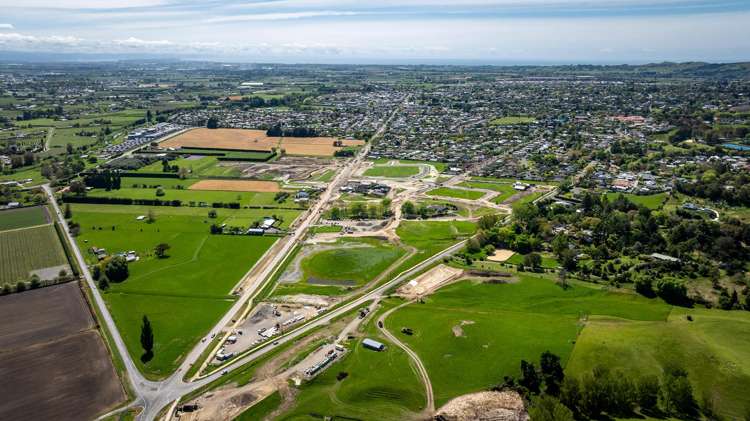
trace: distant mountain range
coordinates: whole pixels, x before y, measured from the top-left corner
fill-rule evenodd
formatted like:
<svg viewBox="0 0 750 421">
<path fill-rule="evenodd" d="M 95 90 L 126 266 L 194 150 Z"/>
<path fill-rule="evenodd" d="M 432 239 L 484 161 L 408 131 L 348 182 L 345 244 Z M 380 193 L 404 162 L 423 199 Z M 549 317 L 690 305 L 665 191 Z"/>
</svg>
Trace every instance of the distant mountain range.
<svg viewBox="0 0 750 421">
<path fill-rule="evenodd" d="M 463 60 L 453 60 L 447 59 L 442 63 L 423 63 L 378 64 L 374 62 L 349 64 L 350 66 L 365 67 L 371 66 L 384 67 L 392 66 L 407 69 L 438 71 L 443 70 L 470 69 L 538 77 L 564 77 L 579 78 L 583 77 L 616 78 L 666 78 L 735 79 L 750 80 L 750 62 L 722 63 L 692 62 L 668 62 L 644 64 L 591 64 L 497 63 L 468 62 Z M 128 54 L 112 54 L 94 53 L 90 54 L 34 52 L 0 51 L 0 63 L 76 63 L 99 62 L 144 61 L 205 63 L 210 66 L 229 61 L 219 60 L 199 60 L 194 57 L 178 57 L 171 55 L 159 55 L 138 53 Z M 348 64 L 323 64 L 325 66 L 348 66 Z M 259 63 L 271 63 L 259 60 Z M 298 64 L 303 67 L 308 64 Z"/>
</svg>

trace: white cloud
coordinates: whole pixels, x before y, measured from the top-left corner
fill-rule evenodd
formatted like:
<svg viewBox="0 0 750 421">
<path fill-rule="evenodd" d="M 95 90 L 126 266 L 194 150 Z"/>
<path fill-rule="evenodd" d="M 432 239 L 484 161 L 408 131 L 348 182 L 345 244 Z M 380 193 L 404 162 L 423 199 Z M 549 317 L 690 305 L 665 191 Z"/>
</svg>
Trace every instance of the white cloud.
<svg viewBox="0 0 750 421">
<path fill-rule="evenodd" d="M 0 23 L 0 29 L 14 29 L 14 26 L 12 24 L 6 23 Z"/>
<path fill-rule="evenodd" d="M 168 40 L 146 40 L 134 37 L 130 37 L 126 39 L 113 40 L 113 43 L 119 46 L 135 48 L 146 47 L 158 47 L 171 46 L 175 44 Z"/>
<path fill-rule="evenodd" d="M 108 9 L 142 7 L 157 6 L 166 4 L 165 0 L 108 0 L 104 1 L 100 0 L 24 0 L 20 2 L 13 0 L 0 0 L 0 8 L 49 9 Z"/>
<path fill-rule="evenodd" d="M 360 13 L 349 11 L 309 11 L 307 12 L 271 13 L 253 14 L 248 14 L 242 15 L 217 17 L 206 20 L 207 23 L 238 22 L 245 21 L 268 21 L 287 20 L 320 17 L 349 16 L 357 15 Z"/>
</svg>

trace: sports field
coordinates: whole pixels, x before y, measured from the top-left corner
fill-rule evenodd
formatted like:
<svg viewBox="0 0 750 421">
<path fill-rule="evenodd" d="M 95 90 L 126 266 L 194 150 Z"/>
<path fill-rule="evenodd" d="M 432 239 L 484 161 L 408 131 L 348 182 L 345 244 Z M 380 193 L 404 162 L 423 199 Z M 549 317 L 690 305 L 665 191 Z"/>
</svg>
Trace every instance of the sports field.
<svg viewBox="0 0 750 421">
<path fill-rule="evenodd" d="M 688 371 L 696 399 L 700 402 L 705 393 L 712 397 L 720 414 L 727 419 L 741 419 L 747 415 L 748 405 L 747 392 L 750 388 L 750 313 L 742 311 L 731 311 L 680 308 L 675 306 L 666 321 L 636 321 L 602 317 L 591 318 L 579 337 L 566 369 L 567 374 L 580 375 L 589 371 L 598 364 L 605 365 L 612 370 L 620 369 L 632 376 L 660 373 L 667 364 L 677 364 Z M 691 315 L 692 321 L 687 320 L 687 315 Z"/>
<path fill-rule="evenodd" d="M 418 166 L 385 165 L 378 165 L 380 166 L 375 166 L 368 169 L 364 172 L 363 176 L 380 177 L 401 178 L 413 176 L 419 174 L 420 170 Z"/>
<path fill-rule="evenodd" d="M 63 249 L 53 225 L 45 225 L 37 227 L 0 232 L 0 283 L 14 283 L 20 280 L 27 281 L 30 277 L 30 271 L 58 266 L 67 264 L 67 260 Z"/>
<path fill-rule="evenodd" d="M 25 228 L 49 223 L 48 216 L 46 208 L 42 206 L 38 206 L 34 207 L 29 207 L 0 211 L 0 231 L 14 229 Z"/>
<path fill-rule="evenodd" d="M 425 194 L 432 196 L 450 197 L 454 198 L 470 200 L 476 200 L 480 198 L 485 195 L 485 192 L 474 190 L 470 190 L 458 189 L 446 187 L 440 187 L 429 191 Z"/>
<path fill-rule="evenodd" d="M 338 139 L 327 137 L 312 137 L 306 138 L 284 137 L 268 137 L 265 131 L 261 130 L 235 129 L 217 129 L 197 128 L 169 139 L 160 145 L 165 148 L 177 148 L 181 147 L 200 148 L 213 148 L 252 151 L 270 151 L 276 148 L 282 148 L 287 154 L 294 155 L 333 156 L 334 152 L 343 148 L 333 146 L 333 142 Z M 343 147 L 350 146 L 362 146 L 364 142 L 357 140 L 341 140 Z"/>
<path fill-rule="evenodd" d="M 93 246 L 105 248 L 109 253 L 135 250 L 141 259 L 129 264 L 129 277 L 123 283 L 113 283 L 104 296 L 131 353 L 135 358 L 142 354 L 139 339 L 141 318 L 147 314 L 154 327 L 155 339 L 154 359 L 144 366 L 138 358 L 137 362 L 145 373 L 157 376 L 167 375 L 173 370 L 188 349 L 195 344 L 231 305 L 233 298 L 229 295 L 233 287 L 275 241 L 274 237 L 215 235 L 209 234 L 209 225 L 262 218 L 263 210 L 241 209 L 218 209 L 216 219 L 208 218 L 206 208 L 187 208 L 74 204 L 72 208 L 75 221 L 81 225 L 81 233 L 76 239 L 83 252 Z M 157 258 L 152 251 L 159 242 L 171 245 L 167 258 Z M 155 222 L 137 221 L 136 216 L 145 215 L 150 211 L 155 215 Z M 86 254 L 90 264 L 97 259 L 91 254 Z"/>
<path fill-rule="evenodd" d="M 456 396 L 485 389 L 501 382 L 505 375 L 519 376 L 519 360 L 535 361 L 542 352 L 548 350 L 560 356 L 563 362 L 567 361 L 573 349 L 582 316 L 605 315 L 631 320 L 666 322 L 670 309 L 668 305 L 631 294 L 610 293 L 597 289 L 575 286 L 565 291 L 548 280 L 522 275 L 519 283 L 507 284 L 487 284 L 464 281 L 444 288 L 425 300 L 425 304 L 411 304 L 393 313 L 386 322 L 392 326 L 413 328 L 414 336 L 409 336 L 398 332 L 394 333 L 419 355 L 429 372 L 438 406 Z"/>
</svg>

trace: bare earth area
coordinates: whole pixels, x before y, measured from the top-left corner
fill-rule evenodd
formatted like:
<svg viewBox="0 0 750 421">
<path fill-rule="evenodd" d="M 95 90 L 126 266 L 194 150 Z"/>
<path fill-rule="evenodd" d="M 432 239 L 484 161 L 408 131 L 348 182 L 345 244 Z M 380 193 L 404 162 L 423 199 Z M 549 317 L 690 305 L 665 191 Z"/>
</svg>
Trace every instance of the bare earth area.
<svg viewBox="0 0 750 421">
<path fill-rule="evenodd" d="M 488 256 L 487 259 L 488 260 L 496 262 L 504 262 L 511 258 L 514 254 L 514 253 L 516 253 L 511 250 L 503 249 L 497 249 L 492 256 Z"/>
<path fill-rule="evenodd" d="M 457 278 L 464 272 L 460 269 L 446 266 L 442 264 L 435 267 L 405 284 L 396 291 L 406 298 L 416 298 L 433 292 L 440 287 Z"/>
<path fill-rule="evenodd" d="M 175 148 L 184 147 L 229 149 L 255 151 L 270 151 L 274 148 L 280 147 L 289 155 L 333 156 L 334 152 L 342 148 L 332 144 L 338 139 L 330 137 L 268 137 L 265 131 L 261 130 L 235 129 L 217 129 L 197 128 L 176 136 L 161 143 L 161 147 L 167 148 L 171 147 Z M 365 142 L 358 140 L 340 140 L 343 146 L 361 146 Z"/>
<path fill-rule="evenodd" d="M 246 192 L 279 192 L 280 190 L 278 183 L 271 181 L 243 180 L 202 180 L 193 184 L 188 188 L 192 190 L 231 191 Z"/>
<path fill-rule="evenodd" d="M 442 416 L 444 420 L 455 421 L 470 421 L 481 420 L 504 421 L 524 421 L 528 420 L 528 415 L 525 410 L 522 398 L 515 392 L 505 391 L 501 392 L 487 391 L 460 396 L 451 400 L 437 411 L 437 416 Z"/>
<path fill-rule="evenodd" d="M 94 322 L 77 283 L 73 282 L 65 284 L 0 297 L 0 358 L 0 420 L 21 420 L 44 419 L 67 420 L 92 419 L 125 400 L 125 395 L 111 361 L 110 356 L 99 334 L 94 328 Z"/>
</svg>

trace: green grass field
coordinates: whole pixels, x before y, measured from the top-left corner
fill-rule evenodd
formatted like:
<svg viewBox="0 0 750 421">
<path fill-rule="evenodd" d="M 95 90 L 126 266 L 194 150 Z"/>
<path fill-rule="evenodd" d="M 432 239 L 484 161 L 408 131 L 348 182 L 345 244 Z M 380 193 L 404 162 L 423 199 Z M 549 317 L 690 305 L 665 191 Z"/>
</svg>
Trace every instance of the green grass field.
<svg viewBox="0 0 750 421">
<path fill-rule="evenodd" d="M 344 282 L 351 282 L 359 286 L 373 279 L 385 270 L 399 258 L 405 254 L 405 250 L 383 241 L 363 238 L 361 239 L 340 241 L 340 247 L 321 251 L 306 257 L 301 261 L 301 267 L 304 273 L 304 280 L 312 278 L 323 281 Z"/>
<path fill-rule="evenodd" d="M 511 183 L 499 183 L 476 181 L 469 181 L 458 184 L 463 187 L 483 189 L 491 190 L 501 193 L 491 200 L 495 203 L 500 203 L 504 201 L 510 197 L 517 192 L 513 187 Z"/>
<path fill-rule="evenodd" d="M 275 241 L 275 237 L 209 235 L 209 225 L 213 222 L 220 224 L 233 218 L 253 218 L 263 211 L 219 209 L 217 219 L 209 219 L 206 215 L 208 209 L 77 204 L 72 206 L 73 219 L 81 225 L 81 232 L 77 239 L 78 245 L 84 252 L 93 246 L 105 248 L 109 253 L 133 250 L 139 254 L 141 260 L 129 264 L 130 277 L 120 284 L 112 283 L 109 291 L 103 294 L 133 357 L 141 356 L 139 339 L 140 319 L 144 314 L 149 316 L 155 331 L 155 358 L 146 365 L 137 362 L 145 373 L 157 376 L 167 375 L 173 370 L 188 349 L 200 338 L 231 304 L 232 298 L 228 296 L 232 288 Z M 152 249 L 161 242 L 169 244 L 168 258 L 160 259 L 153 255 Z M 146 214 L 150 209 L 154 212 L 156 221 L 151 224 L 136 220 L 137 216 Z M 93 264 L 97 259 L 88 252 L 85 257 Z"/>
<path fill-rule="evenodd" d="M 533 117 L 519 116 L 507 116 L 505 117 L 496 118 L 490 121 L 490 125 L 497 125 L 495 126 L 504 125 L 514 125 L 535 123 L 536 121 Z"/>
<path fill-rule="evenodd" d="M 401 178 L 413 176 L 419 174 L 420 170 L 418 166 L 401 166 L 382 165 L 376 166 L 370 168 L 365 171 L 364 176 L 381 177 Z"/>
<path fill-rule="evenodd" d="M 47 218 L 46 209 L 40 205 L 35 207 L 30 207 L 0 211 L 0 231 L 14 229 L 25 228 L 48 223 Z"/>
<path fill-rule="evenodd" d="M 532 202 L 543 195 L 545 193 L 541 192 L 537 191 L 538 192 L 533 192 L 524 196 L 520 197 L 518 200 L 512 201 L 513 205 L 523 204 Z"/>
<path fill-rule="evenodd" d="M 666 193 L 658 193 L 660 194 L 646 195 L 624 194 L 624 195 L 628 200 L 637 205 L 641 205 L 653 210 L 660 209 L 664 204 L 667 198 Z M 607 193 L 606 195 L 609 201 L 614 201 L 621 193 L 611 192 L 613 193 Z"/>
<path fill-rule="evenodd" d="M 464 281 L 444 288 L 425 300 L 426 304 L 412 304 L 393 313 L 386 323 L 399 331 L 394 333 L 418 354 L 429 371 L 438 406 L 455 396 L 485 389 L 501 382 L 505 375 L 519 376 L 519 360 L 537 361 L 540 354 L 548 350 L 560 356 L 564 363 L 572 353 L 582 316 L 600 314 L 632 320 L 665 321 L 670 310 L 669 306 L 657 301 L 629 294 L 608 293 L 602 290 L 576 286 L 564 291 L 549 280 L 521 275 L 521 282 L 510 284 L 484 284 Z M 400 333 L 401 326 L 414 329 L 413 337 Z M 457 336 L 453 331 L 457 325 L 464 332 Z"/>
<path fill-rule="evenodd" d="M 380 336 L 375 327 L 373 317 L 363 329 L 366 336 L 386 344 L 387 348 L 384 352 L 376 352 L 362 347 L 360 337 L 350 344 L 350 352 L 341 360 L 333 364 L 316 378 L 302 386 L 296 398 L 296 406 L 278 418 L 280 420 L 312 420 L 328 416 L 332 419 L 389 420 L 414 418 L 414 413 L 423 409 L 425 404 L 424 388 L 411 365 L 409 358 L 403 351 Z M 347 372 L 349 376 L 340 381 L 335 378 L 339 372 Z M 393 303 L 386 303 L 384 307 L 389 308 Z"/>
<path fill-rule="evenodd" d="M 100 189 L 95 189 L 86 194 L 91 197 L 114 197 L 119 198 L 142 199 L 180 200 L 184 206 L 192 202 L 197 203 L 202 202 L 210 204 L 215 202 L 228 203 L 236 202 L 243 206 L 259 206 L 274 207 L 278 206 L 297 207 L 291 196 L 284 203 L 279 203 L 274 200 L 276 193 L 266 192 L 244 192 L 196 190 L 170 188 L 170 181 L 164 181 L 164 196 L 156 196 L 156 188 L 138 188 L 128 187 L 139 183 L 128 180 L 129 184 L 123 184 L 121 189 L 108 191 Z M 175 183 L 181 180 L 175 179 Z M 190 180 L 182 180 L 188 182 Z"/>
<path fill-rule="evenodd" d="M 314 181 L 329 182 L 333 179 L 336 174 L 337 173 L 333 170 L 326 170 L 326 171 L 318 175 L 313 178 Z"/>
<path fill-rule="evenodd" d="M 0 283 L 14 283 L 20 280 L 28 280 L 30 276 L 29 271 L 62 265 L 68 263 L 65 254 L 53 225 L 47 225 L 38 227 L 0 232 Z"/>
<path fill-rule="evenodd" d="M 408 269 L 456 243 L 467 238 L 475 233 L 477 227 L 474 223 L 467 221 L 402 221 L 398 227 L 396 232 L 400 239 L 407 245 L 416 249 L 416 253 L 411 257 L 404 261 L 398 268 L 393 271 L 394 275 Z"/>
<path fill-rule="evenodd" d="M 555 256 L 541 254 L 542 259 L 541 268 L 556 269 L 559 265 L 558 261 L 553 257 Z M 516 253 L 505 262 L 516 265 L 523 263 L 524 255 Z"/>
<path fill-rule="evenodd" d="M 458 189 L 446 187 L 440 187 L 429 191 L 425 194 L 432 196 L 449 197 L 470 200 L 476 200 L 480 198 L 486 194 L 480 191 L 472 190 L 468 190 Z"/>
<path fill-rule="evenodd" d="M 430 165 L 434 166 L 437 171 L 443 173 L 447 167 L 449 165 L 443 162 L 431 161 L 424 161 L 416 160 L 400 159 L 402 160 L 397 160 L 399 163 L 407 165 L 410 164 L 423 164 Z M 380 158 L 373 161 L 376 164 L 386 164 L 395 159 L 385 158 Z"/>
<path fill-rule="evenodd" d="M 590 319 L 580 336 L 566 368 L 566 375 L 581 375 L 599 364 L 621 370 L 631 376 L 651 374 L 659 375 L 666 364 L 677 364 L 687 370 L 693 387 L 696 400 L 700 401 L 705 392 L 712 396 L 721 415 L 728 419 L 742 419 L 747 413 L 749 403 L 747 393 L 750 387 L 750 312 L 676 308 L 675 306 L 666 321 L 635 321 L 602 317 Z M 688 314 L 694 318 L 692 322 L 685 319 Z"/>
</svg>

